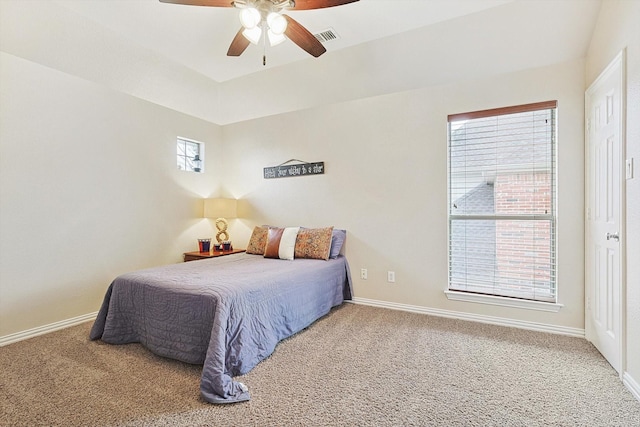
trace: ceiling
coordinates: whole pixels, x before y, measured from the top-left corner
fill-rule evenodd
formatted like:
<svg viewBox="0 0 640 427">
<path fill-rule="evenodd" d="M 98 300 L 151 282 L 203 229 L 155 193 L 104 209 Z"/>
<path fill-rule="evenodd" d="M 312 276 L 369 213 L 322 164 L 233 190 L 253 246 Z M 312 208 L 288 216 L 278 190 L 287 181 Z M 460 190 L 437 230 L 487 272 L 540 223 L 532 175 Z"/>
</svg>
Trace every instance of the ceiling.
<svg viewBox="0 0 640 427">
<path fill-rule="evenodd" d="M 168 4 L 153 0 L 0 0 L 0 52 L 23 60 L 220 125 L 224 125 L 311 108 L 509 73 L 585 58 L 602 0 L 365 0 L 337 7 L 287 13 L 313 33 L 332 28 L 341 38 L 324 43 L 328 52 L 315 59 L 290 41 L 266 50 L 267 66 L 262 65 L 262 49 L 252 45 L 239 57 L 226 57 L 227 48 L 240 27 L 237 9 Z"/>
<path fill-rule="evenodd" d="M 227 57 L 226 53 L 230 43 L 241 26 L 236 8 L 189 6 L 161 3 L 157 0 L 55 0 L 61 5 L 123 36 L 131 42 L 154 51 L 210 78 L 219 83 L 263 70 L 262 57 L 263 47 L 251 45 L 241 57 Z M 324 43 L 328 53 L 393 35 L 508 3 L 514 0 L 361 0 L 344 6 L 314 10 L 285 12 L 315 34 L 331 28 L 341 38 Z M 266 48 L 267 69 L 310 58 L 308 54 L 288 40 L 285 44 Z"/>
</svg>

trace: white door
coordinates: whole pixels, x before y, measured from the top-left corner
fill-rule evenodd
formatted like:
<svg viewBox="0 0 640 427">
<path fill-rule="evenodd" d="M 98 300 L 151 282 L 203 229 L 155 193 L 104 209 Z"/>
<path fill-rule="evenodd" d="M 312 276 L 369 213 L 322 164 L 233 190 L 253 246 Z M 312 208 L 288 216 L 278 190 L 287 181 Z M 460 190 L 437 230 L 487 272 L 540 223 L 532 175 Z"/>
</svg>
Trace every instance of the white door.
<svg viewBox="0 0 640 427">
<path fill-rule="evenodd" d="M 623 350 L 624 340 L 622 328 L 624 288 L 623 265 L 624 261 L 623 222 L 623 147 L 624 129 L 623 125 L 625 104 L 623 87 L 625 63 L 623 50 L 587 90 L 585 97 L 587 134 L 586 139 L 586 201 L 587 205 L 586 220 L 586 296 L 585 328 L 586 336 L 620 374 L 623 367 Z"/>
</svg>

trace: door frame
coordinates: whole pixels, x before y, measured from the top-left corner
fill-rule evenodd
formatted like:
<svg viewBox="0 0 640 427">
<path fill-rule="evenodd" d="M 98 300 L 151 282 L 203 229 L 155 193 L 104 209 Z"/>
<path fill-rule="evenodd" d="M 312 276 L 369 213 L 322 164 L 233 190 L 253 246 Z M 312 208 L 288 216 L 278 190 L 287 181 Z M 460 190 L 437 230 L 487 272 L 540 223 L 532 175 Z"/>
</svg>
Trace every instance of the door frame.
<svg viewBox="0 0 640 427">
<path fill-rule="evenodd" d="M 590 130 L 590 100 L 595 89 L 604 80 L 613 73 L 618 73 L 620 81 L 620 94 L 618 106 L 620 111 L 619 128 L 620 135 L 619 160 L 619 207 L 620 261 L 619 265 L 620 271 L 620 287 L 619 291 L 620 301 L 618 325 L 619 329 L 619 354 L 618 366 L 620 367 L 619 376 L 622 380 L 626 367 L 626 242 L 626 175 L 625 170 L 626 152 L 626 49 L 621 50 L 585 91 L 585 207 L 585 297 L 584 301 L 585 317 L 585 338 L 591 342 L 593 334 L 590 316 L 591 311 L 590 297 L 592 293 L 593 279 L 593 271 L 589 255 L 589 250 L 592 244 L 589 226 L 591 199 L 589 184 L 590 165 L 591 163 L 589 146 Z"/>
</svg>

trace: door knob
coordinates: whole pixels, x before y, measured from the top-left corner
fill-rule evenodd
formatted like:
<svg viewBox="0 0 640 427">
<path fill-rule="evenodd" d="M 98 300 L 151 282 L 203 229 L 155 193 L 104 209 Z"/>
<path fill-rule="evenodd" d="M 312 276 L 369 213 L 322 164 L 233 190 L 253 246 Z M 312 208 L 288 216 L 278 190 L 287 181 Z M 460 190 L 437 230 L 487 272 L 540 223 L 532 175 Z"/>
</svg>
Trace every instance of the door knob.
<svg viewBox="0 0 640 427">
<path fill-rule="evenodd" d="M 607 232 L 606 236 L 607 240 L 613 239 L 617 241 L 619 241 L 619 236 L 618 232 L 614 233 L 609 233 Z"/>
</svg>

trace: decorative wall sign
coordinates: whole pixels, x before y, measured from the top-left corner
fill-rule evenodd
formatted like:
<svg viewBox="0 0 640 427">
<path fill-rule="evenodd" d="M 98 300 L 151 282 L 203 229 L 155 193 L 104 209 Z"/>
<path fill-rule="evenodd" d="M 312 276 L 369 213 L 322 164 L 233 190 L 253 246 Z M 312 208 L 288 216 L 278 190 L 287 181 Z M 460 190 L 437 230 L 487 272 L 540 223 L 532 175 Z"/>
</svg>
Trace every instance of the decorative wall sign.
<svg viewBox="0 0 640 427">
<path fill-rule="evenodd" d="M 324 162 L 317 162 L 309 163 L 294 159 L 292 159 L 277 166 L 271 167 L 266 167 L 263 169 L 264 179 L 268 179 L 289 177 L 324 174 L 325 170 L 324 166 Z M 288 165 L 289 162 L 300 162 L 300 163 Z"/>
</svg>

